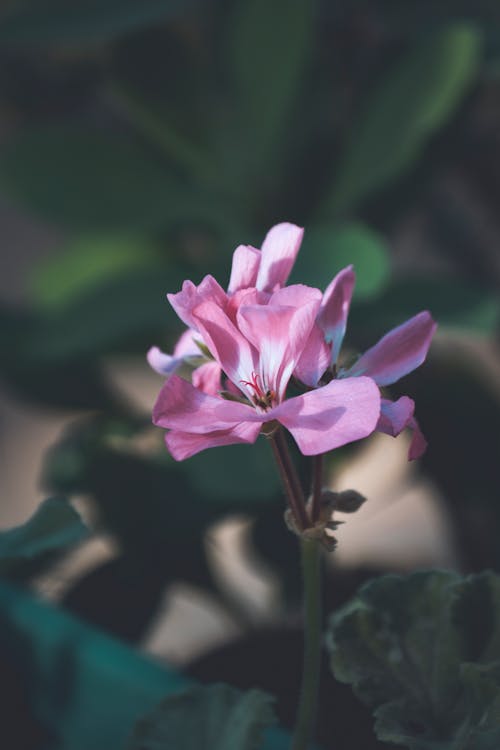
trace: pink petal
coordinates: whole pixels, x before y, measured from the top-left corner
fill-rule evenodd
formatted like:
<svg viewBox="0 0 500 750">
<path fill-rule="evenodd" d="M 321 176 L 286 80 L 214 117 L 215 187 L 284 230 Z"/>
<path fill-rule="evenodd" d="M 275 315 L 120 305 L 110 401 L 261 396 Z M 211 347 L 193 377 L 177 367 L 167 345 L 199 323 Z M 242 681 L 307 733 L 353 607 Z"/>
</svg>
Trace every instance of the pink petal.
<svg viewBox="0 0 500 750">
<path fill-rule="evenodd" d="M 408 454 L 408 460 L 414 460 L 420 458 L 425 453 L 428 444 L 422 432 L 416 419 L 412 418 L 409 423 L 409 427 L 413 432 Z"/>
<path fill-rule="evenodd" d="M 266 306 L 253 305 L 240 307 L 237 317 L 239 328 L 248 340 L 258 349 L 259 355 L 258 373 L 261 379 L 264 392 L 268 389 L 275 392 L 278 402 L 282 400 L 289 380 L 306 344 L 316 316 L 319 300 L 302 305 L 302 307 L 274 306 L 270 304 Z"/>
<path fill-rule="evenodd" d="M 352 264 L 342 270 L 337 274 L 324 293 L 323 300 L 318 318 L 318 324 L 324 332 L 326 341 L 332 345 L 331 354 L 331 362 L 336 364 L 346 329 L 347 319 L 355 281 L 355 275 Z"/>
<path fill-rule="evenodd" d="M 303 383 L 311 387 L 316 387 L 319 381 L 331 362 L 331 355 L 330 348 L 325 341 L 323 332 L 315 322 L 309 336 L 301 356 L 296 366 L 293 374 Z"/>
<path fill-rule="evenodd" d="M 272 416 L 285 426 L 291 432 L 303 455 L 314 455 L 322 453 L 367 436 L 374 430 L 379 417 L 380 407 L 380 393 L 374 382 L 369 378 L 352 378 L 341 380 L 333 380 L 327 385 L 297 397 L 287 400 L 272 410 Z"/>
<path fill-rule="evenodd" d="M 210 351 L 230 380 L 241 389 L 244 394 L 248 395 L 246 387 L 242 382 L 251 378 L 252 372 L 256 371 L 257 354 L 242 334 L 231 321 L 224 311 L 212 302 L 205 302 L 193 311 L 193 316 L 206 344 Z"/>
<path fill-rule="evenodd" d="M 193 318 L 192 313 L 195 308 L 203 302 L 209 300 L 224 308 L 227 300 L 227 296 L 223 289 L 213 277 L 208 274 L 197 287 L 189 280 L 184 281 L 181 291 L 175 294 L 167 294 L 168 300 L 179 317 L 187 326 L 196 330 L 196 325 Z"/>
<path fill-rule="evenodd" d="M 418 314 L 401 325 L 388 333 L 374 346 L 361 356 L 354 366 L 343 373 L 343 377 L 349 377 L 363 375 L 369 376 L 380 386 L 392 384 L 416 368 L 425 360 L 436 326 L 429 312 L 425 311 Z"/>
<path fill-rule="evenodd" d="M 201 357 L 201 352 L 192 336 L 195 335 L 199 339 L 199 335 L 191 329 L 187 329 L 180 337 L 174 349 L 173 355 L 166 354 L 157 347 L 151 347 L 147 353 L 146 357 L 149 364 L 155 371 L 162 375 L 167 377 L 176 371 L 192 357 Z"/>
<path fill-rule="evenodd" d="M 240 443 L 254 443 L 259 435 L 261 425 L 258 423 L 241 423 L 230 429 L 204 434 L 198 434 L 176 431 L 171 431 L 166 434 L 165 441 L 168 449 L 173 458 L 178 461 L 186 459 L 205 449 L 215 447 Z"/>
<path fill-rule="evenodd" d="M 414 401 L 408 397 L 404 396 L 394 402 L 384 399 L 381 402 L 381 413 L 376 428 L 376 430 L 395 437 L 401 433 L 403 429 L 409 428 L 413 433 L 408 455 L 408 460 L 413 460 L 422 456 L 427 447 L 427 442 L 414 416 Z"/>
<path fill-rule="evenodd" d="M 197 356 L 201 355 L 200 349 L 195 342 L 196 340 L 200 341 L 200 337 L 194 329 L 185 330 L 176 343 L 173 354 L 176 357 Z"/>
<path fill-rule="evenodd" d="M 231 294 L 241 289 L 245 289 L 251 287 L 255 287 L 261 258 L 261 251 L 251 246 L 240 245 L 236 249 L 233 254 L 231 274 L 228 288 L 228 292 Z"/>
<path fill-rule="evenodd" d="M 176 375 L 172 375 L 163 386 L 153 409 L 153 424 L 169 429 L 199 434 L 205 434 L 216 431 L 233 429 L 238 423 L 248 421 L 253 422 L 260 421 L 257 413 L 251 406 L 217 397 L 204 393 L 186 381 Z"/>
<path fill-rule="evenodd" d="M 221 389 L 221 370 L 220 365 L 216 362 L 206 362 L 206 363 L 195 369 L 192 374 L 191 379 L 194 387 L 201 390 L 205 393 L 216 395 Z"/>
<path fill-rule="evenodd" d="M 324 341 L 323 332 L 314 324 L 309 335 L 294 371 L 295 376 L 305 384 L 314 388 L 330 363 L 330 349 Z M 272 294 L 268 304 L 290 305 L 297 307 L 305 305 L 310 302 L 320 302 L 322 298 L 320 290 L 304 285 L 298 284 L 281 288 Z"/>
<path fill-rule="evenodd" d="M 302 241 L 304 229 L 289 223 L 282 223 L 273 227 L 268 233 L 262 245 L 262 257 L 257 278 L 256 286 L 259 290 L 272 291 L 278 286 L 284 286 L 290 273 Z"/>
<path fill-rule="evenodd" d="M 414 401 L 407 396 L 403 396 L 394 402 L 386 399 L 381 399 L 381 410 L 379 419 L 376 428 L 376 430 L 395 437 L 400 434 L 405 427 L 407 427 L 413 416 L 414 410 Z"/>
<path fill-rule="evenodd" d="M 171 375 L 183 362 L 183 358 L 177 358 L 163 352 L 157 347 L 151 347 L 148 351 L 146 357 L 151 368 L 161 375 L 166 376 Z"/>
</svg>

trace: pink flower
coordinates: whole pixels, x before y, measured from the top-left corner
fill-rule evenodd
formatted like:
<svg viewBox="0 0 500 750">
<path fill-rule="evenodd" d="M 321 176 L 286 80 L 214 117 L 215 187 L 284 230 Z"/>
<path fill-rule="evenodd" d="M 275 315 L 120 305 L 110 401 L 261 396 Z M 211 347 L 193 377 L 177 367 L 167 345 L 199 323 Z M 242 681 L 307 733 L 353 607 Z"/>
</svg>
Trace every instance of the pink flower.
<svg viewBox="0 0 500 750">
<path fill-rule="evenodd" d="M 380 415 L 380 395 L 377 387 L 371 378 L 362 377 L 333 380 L 326 385 L 292 398 L 286 398 L 287 385 L 301 357 L 314 325 L 321 303 L 321 292 L 302 285 L 279 288 L 288 275 L 291 265 L 289 255 L 284 262 L 282 258 L 272 263 L 262 261 L 258 272 L 248 272 L 249 264 L 240 263 L 236 277 L 244 275 L 258 285 L 241 294 L 237 305 L 232 305 L 230 296 L 223 299 L 215 289 L 212 297 L 194 292 L 192 287 L 184 285 L 181 295 L 168 295 L 172 304 L 201 339 L 224 374 L 224 392 L 216 394 L 208 393 L 173 374 L 164 384 L 153 411 L 154 423 L 169 430 L 166 436 L 167 447 L 175 459 L 182 460 L 206 448 L 237 443 L 253 443 L 265 425 L 272 431 L 278 423 L 289 429 L 303 455 L 316 455 L 366 436 L 374 430 Z M 237 295 L 239 283 L 235 282 L 231 294 Z"/>
<path fill-rule="evenodd" d="M 203 371 L 194 376 L 197 385 L 208 393 L 216 394 L 220 387 L 220 369 L 216 363 L 203 359 L 203 354 L 196 342 L 201 343 L 201 339 L 197 334 L 197 327 L 192 315 L 193 309 L 206 300 L 213 300 L 226 309 L 231 305 L 233 310 L 237 307 L 242 292 L 250 288 L 258 291 L 261 302 L 267 300 L 271 292 L 281 287 L 286 283 L 301 244 L 304 230 L 298 226 L 288 223 L 282 223 L 273 227 L 266 236 L 260 250 L 251 246 L 239 245 L 233 253 L 232 267 L 227 294 L 212 276 L 206 276 L 198 286 L 189 281 L 185 281 L 180 293 L 167 295 L 175 311 L 188 328 L 181 337 L 176 346 L 173 355 L 164 354 L 158 347 L 153 347 L 148 351 L 147 358 L 150 365 L 156 372 L 167 377 L 178 371 L 184 365 L 200 367 Z"/>
<path fill-rule="evenodd" d="M 350 367 L 346 369 L 339 366 L 338 360 L 346 328 L 347 318 L 355 281 L 353 266 L 348 266 L 337 274 L 324 293 L 315 324 L 304 350 L 304 355 L 298 364 L 295 374 L 301 381 L 312 387 L 316 387 L 330 378 L 370 377 L 380 387 L 392 384 L 419 366 L 425 360 L 436 326 L 428 310 L 421 312 L 389 332 L 367 351 Z M 394 402 L 382 399 L 380 417 L 375 429 L 396 437 L 405 427 L 409 427 L 413 432 L 408 459 L 418 458 L 425 450 L 427 444 L 414 417 L 414 402 L 405 396 Z M 319 362 L 318 368 L 311 367 L 312 362 Z"/>
</svg>

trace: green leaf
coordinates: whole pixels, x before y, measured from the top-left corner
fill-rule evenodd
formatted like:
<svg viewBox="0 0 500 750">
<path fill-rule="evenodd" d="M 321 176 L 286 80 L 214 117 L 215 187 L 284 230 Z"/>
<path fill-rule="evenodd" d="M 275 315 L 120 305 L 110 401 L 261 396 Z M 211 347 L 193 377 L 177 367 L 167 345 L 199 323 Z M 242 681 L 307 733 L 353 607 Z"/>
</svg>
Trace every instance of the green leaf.
<svg viewBox="0 0 500 750">
<path fill-rule="evenodd" d="M 106 279 L 97 288 L 87 290 L 61 308 L 47 310 L 40 317 L 33 331 L 29 346 L 31 356 L 42 363 L 58 362 L 124 351 L 136 350 L 145 356 L 146 349 L 158 341 L 158 336 L 164 336 L 173 317 L 165 297 L 166 290 L 180 287 L 178 271 L 159 263 L 156 268 L 152 267 L 122 273 L 119 277 Z"/>
<path fill-rule="evenodd" d="M 351 130 L 332 192 L 323 205 L 323 213 L 346 212 L 371 193 L 395 179 L 416 161 L 434 132 L 444 125 L 455 111 L 477 76 L 480 59 L 481 38 L 476 28 L 462 24 L 455 24 L 429 35 L 422 35 L 400 62 L 392 67 L 370 97 Z"/>
<path fill-rule="evenodd" d="M 167 698 L 150 714 L 137 724 L 127 746 L 128 750 L 163 750 L 174 746 L 178 750 L 258 750 L 262 744 L 263 729 L 275 722 L 272 705 L 274 700 L 263 692 L 254 689 L 244 693 L 228 685 L 218 684 L 208 687 L 194 687 Z"/>
<path fill-rule="evenodd" d="M 303 81 L 313 44 L 313 16 L 314 4 L 307 0 L 295 0 L 291 3 L 286 0 L 276 0 L 270 3 L 265 0 L 239 0 L 229 26 L 230 50 L 230 63 L 241 120 L 241 127 L 251 141 L 249 154 L 252 168 L 262 164 L 262 160 L 269 156 L 272 149 L 280 146 L 279 137 L 288 130 L 293 101 Z"/>
<path fill-rule="evenodd" d="M 407 577 L 385 576 L 370 582 L 361 588 L 356 598 L 331 617 L 328 640 L 332 668 L 337 679 L 352 685 L 357 695 L 374 709 L 376 734 L 381 740 L 396 743 L 415 750 L 496 750 L 500 737 L 498 726 L 500 703 L 500 577 L 490 573 L 463 578 L 452 572 L 418 572 Z"/>
<path fill-rule="evenodd" d="M 194 490 L 237 510 L 250 507 L 260 503 L 268 503 L 270 498 L 280 489 L 279 475 L 273 461 L 271 449 L 266 439 L 260 439 L 253 445 L 238 445 L 223 447 L 216 451 L 204 451 L 183 464 Z"/>
<path fill-rule="evenodd" d="M 500 302 L 497 293 L 459 280 L 455 280 L 422 278 L 423 279 L 402 279 L 394 282 L 377 300 L 359 302 L 352 311 L 350 324 L 368 331 L 372 330 L 379 336 L 389 328 L 399 324 L 422 309 L 429 309 L 440 326 L 469 330 L 489 335 L 494 332 L 500 320 Z"/>
<path fill-rule="evenodd" d="M 370 297 L 381 290 L 387 282 L 390 271 L 390 260 L 385 241 L 377 232 L 362 224 L 353 222 L 345 225 L 320 225 L 307 230 L 304 235 L 304 239 L 293 276 L 296 282 L 306 283 L 325 289 L 337 272 L 348 265 L 353 264 L 356 272 L 356 281 L 355 294 L 356 298 Z"/>
<path fill-rule="evenodd" d="M 2 43 L 24 45 L 58 43 L 83 43 L 103 41 L 113 37 L 157 22 L 164 21 L 183 10 L 189 4 L 184 0 L 143 0 L 139 3 L 135 0 L 73 0 L 70 4 L 64 0 L 26 0 L 4 15 L 0 25 L 0 39 Z"/>
<path fill-rule="evenodd" d="M 70 616 L 61 610 L 47 605 L 33 597 L 0 583 L 0 647 L 3 675 L 7 656 L 15 668 L 15 679 L 22 684 L 30 711 L 44 726 L 51 735 L 50 747 L 56 747 L 60 750 L 104 750 L 123 748 L 135 724 L 141 716 L 150 711 L 166 696 L 187 687 L 187 679 L 164 664 L 160 666 L 131 648 Z M 281 729 L 272 727 L 267 730 L 260 750 L 287 750 L 290 738 Z"/>
<path fill-rule="evenodd" d="M 41 564 L 58 553 L 62 552 L 72 545 L 82 541 L 88 536 L 88 530 L 81 520 L 78 514 L 66 499 L 52 498 L 44 501 L 30 519 L 22 525 L 15 528 L 0 532 L 0 575 L 15 575 L 24 569 Z"/>
<path fill-rule="evenodd" d="M 118 277 L 125 272 L 146 267 L 156 259 L 155 250 L 147 240 L 137 237 L 110 235 L 80 236 L 55 256 L 44 260 L 33 269 L 31 284 L 33 298 L 41 307 L 49 309 L 63 307 L 102 282 Z"/>
<path fill-rule="evenodd" d="M 185 195 L 168 169 L 137 143 L 118 134 L 95 130 L 59 126 L 24 131 L 2 148 L 0 155 L 0 182 L 6 193 L 41 217 L 67 227 L 86 230 L 125 231 L 165 226 L 180 209 L 185 210 Z"/>
</svg>

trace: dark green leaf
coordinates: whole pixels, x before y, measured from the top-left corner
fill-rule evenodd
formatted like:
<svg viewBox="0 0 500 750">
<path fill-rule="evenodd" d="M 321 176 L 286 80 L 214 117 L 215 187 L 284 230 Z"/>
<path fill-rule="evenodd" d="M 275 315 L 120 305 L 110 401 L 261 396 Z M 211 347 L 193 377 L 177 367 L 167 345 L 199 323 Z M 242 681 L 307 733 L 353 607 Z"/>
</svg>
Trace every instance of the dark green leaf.
<svg viewBox="0 0 500 750">
<path fill-rule="evenodd" d="M 130 271 L 104 281 L 96 288 L 83 293 L 60 309 L 49 310 L 38 320 L 28 344 L 31 357 L 42 363 L 58 362 L 124 351 L 132 349 L 144 355 L 150 346 L 159 342 L 158 336 L 164 337 L 174 317 L 166 299 L 166 292 L 180 287 L 178 271 L 159 263 L 156 268 L 152 267 Z"/>
<path fill-rule="evenodd" d="M 429 309 L 440 326 L 469 330 L 485 334 L 494 332 L 500 319 L 500 302 L 497 293 L 459 280 L 455 280 L 422 278 L 423 279 L 402 279 L 392 284 L 377 300 L 358 303 L 352 311 L 350 324 L 368 331 L 372 330 L 378 335 L 384 334 L 387 329 L 399 324 L 423 309 Z"/>
<path fill-rule="evenodd" d="M 221 448 L 216 451 L 205 451 L 194 457 L 183 465 L 187 471 L 194 490 L 227 505 L 237 511 L 259 503 L 268 503 L 270 498 L 279 490 L 280 482 L 277 469 L 273 462 L 271 449 L 267 440 L 260 438 L 255 445 L 235 445 Z"/>
<path fill-rule="evenodd" d="M 446 123 L 470 88 L 478 73 L 481 39 L 478 31 L 471 26 L 457 24 L 429 35 L 422 35 L 413 48 L 399 63 L 391 68 L 387 76 L 373 92 L 352 128 L 336 178 L 334 189 L 323 205 L 324 213 L 347 211 L 366 196 L 396 178 L 417 159 L 432 134 Z"/>
<path fill-rule="evenodd" d="M 56 256 L 42 261 L 32 272 L 32 280 L 31 285 L 34 301 L 44 308 L 58 308 L 74 301 L 79 295 L 106 281 L 131 270 L 141 269 L 156 261 L 155 249 L 145 238 L 111 235 L 81 236 L 58 252 Z"/>
<path fill-rule="evenodd" d="M 122 748 L 139 718 L 154 707 L 163 697 L 186 687 L 186 679 L 166 666 L 161 666 L 142 656 L 136 651 L 84 624 L 60 610 L 46 605 L 31 597 L 0 583 L 0 653 L 2 660 L 0 679 L 4 676 L 5 659 L 10 659 L 15 669 L 14 674 L 29 696 L 29 709 L 50 732 L 52 739 L 49 746 L 64 750 L 106 750 Z M 281 730 L 273 727 L 266 731 L 261 750 L 287 750 L 290 738 Z M 12 690 L 12 684 L 2 684 L 3 690 Z"/>
<path fill-rule="evenodd" d="M 41 217 L 71 228 L 125 232 L 129 230 L 165 226 L 173 217 L 177 218 L 181 202 L 185 210 L 185 197 L 175 178 L 157 159 L 138 144 L 116 133 L 67 127 L 56 127 L 24 131 L 0 151 L 0 182 L 7 193 Z"/>
<path fill-rule="evenodd" d="M 385 241 L 377 232 L 359 223 L 353 223 L 339 226 L 329 225 L 318 226 L 307 229 L 293 276 L 294 280 L 314 285 L 324 289 L 330 282 L 336 273 L 348 265 L 353 264 L 356 272 L 356 283 L 355 294 L 357 298 L 368 297 L 380 291 L 388 280 L 390 269 L 390 261 Z"/>
<path fill-rule="evenodd" d="M 40 565 L 57 554 L 66 551 L 68 547 L 81 541 L 86 538 L 89 532 L 81 520 L 79 515 L 65 499 L 57 498 L 51 498 L 43 502 L 32 517 L 24 524 L 15 528 L 0 532 L 0 574 L 10 576 L 18 573 L 29 566 Z"/>
<path fill-rule="evenodd" d="M 127 746 L 129 750 L 161 750 L 174 747 L 178 750 L 257 750 L 262 746 L 263 730 L 275 721 L 272 698 L 259 690 L 253 690 L 243 693 L 228 685 L 218 684 L 207 687 L 194 687 L 167 698 L 150 714 L 138 722 Z"/>
<path fill-rule="evenodd" d="M 39 357 L 36 350 L 42 344 L 39 340 L 41 321 L 36 316 L 19 314 L 16 310 L 0 309 L 0 377 L 9 390 L 30 402 L 73 409 L 110 407 L 116 403 L 116 394 L 112 393 L 96 364 L 87 357 L 79 358 L 69 361 L 65 359 L 46 361 Z M 32 342 L 38 342 L 36 347 Z"/>
<path fill-rule="evenodd" d="M 163 21 L 183 10 L 189 4 L 184 0 L 142 0 L 138 3 L 134 0 L 73 0 L 69 3 L 64 0 L 26 0 L 5 15 L 0 24 L 0 41 L 4 43 L 28 45 L 58 42 L 66 43 L 103 41 L 118 35 L 156 22 Z"/>
<path fill-rule="evenodd" d="M 495 750 L 499 740 L 498 720 L 500 704 L 500 578 L 490 573 L 464 578 L 450 572 L 420 572 L 407 577 L 385 576 L 370 582 L 360 589 L 356 598 L 331 618 L 328 640 L 332 667 L 336 678 L 352 685 L 357 695 L 374 709 L 376 731 L 379 739 L 400 744 L 413 750 Z"/>
<path fill-rule="evenodd" d="M 231 66 L 236 96 L 242 121 L 241 125 L 251 142 L 249 154 L 240 154 L 251 158 L 251 168 L 262 167 L 262 159 L 269 157 L 273 147 L 280 148 L 279 140 L 288 130 L 294 98 L 303 82 L 312 47 L 313 17 L 314 4 L 306 0 L 295 0 L 291 4 L 285 0 L 276 0 L 270 3 L 265 0 L 238 1 L 229 29 Z"/>
</svg>

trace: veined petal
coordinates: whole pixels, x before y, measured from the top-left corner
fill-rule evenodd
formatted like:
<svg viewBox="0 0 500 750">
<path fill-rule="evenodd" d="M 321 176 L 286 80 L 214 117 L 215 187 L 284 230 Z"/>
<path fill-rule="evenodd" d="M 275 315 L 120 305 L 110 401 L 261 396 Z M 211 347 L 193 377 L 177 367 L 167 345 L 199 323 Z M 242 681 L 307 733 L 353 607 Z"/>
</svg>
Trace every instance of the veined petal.
<svg viewBox="0 0 500 750">
<path fill-rule="evenodd" d="M 375 429 L 380 414 L 380 393 L 375 383 L 369 378 L 352 378 L 343 380 L 334 380 L 325 386 L 285 401 L 277 407 L 268 415 L 276 419 L 290 431 L 303 455 L 317 455 L 367 436 Z"/>
<path fill-rule="evenodd" d="M 246 338 L 258 349 L 259 355 L 258 369 L 264 390 L 274 391 L 278 402 L 283 399 L 286 387 L 305 346 L 314 323 L 319 301 L 315 300 L 297 308 L 288 306 L 254 305 L 241 307 L 237 316 L 238 326 Z"/>
<path fill-rule="evenodd" d="M 188 329 L 182 333 L 175 346 L 173 353 L 174 357 L 199 356 L 201 353 L 199 348 L 196 343 L 196 340 L 201 340 L 199 335 L 194 329 Z"/>
<path fill-rule="evenodd" d="M 321 376 L 330 364 L 330 349 L 325 342 L 323 333 L 316 324 L 313 324 L 302 352 L 294 369 L 294 373 L 301 382 L 312 387 L 316 386 Z M 280 288 L 270 296 L 269 304 L 290 305 L 296 307 L 301 307 L 311 302 L 321 304 L 322 295 L 319 289 L 300 284 Z"/>
<path fill-rule="evenodd" d="M 253 392 L 247 388 L 242 381 L 248 380 L 256 369 L 257 359 L 257 353 L 238 329 L 231 321 L 224 311 L 213 302 L 205 302 L 193 311 L 193 316 L 207 346 L 212 354 L 231 381 L 246 395 L 252 396 Z"/>
<path fill-rule="evenodd" d="M 187 326 L 196 330 L 196 325 L 192 315 L 193 309 L 203 302 L 209 300 L 223 308 L 227 300 L 227 295 L 215 279 L 208 274 L 197 287 L 190 281 L 184 281 L 181 291 L 174 294 L 167 294 L 167 298 L 175 311 L 179 317 Z"/>
<path fill-rule="evenodd" d="M 323 332 L 315 322 L 312 328 L 303 351 L 296 366 L 293 374 L 303 383 L 311 387 L 316 387 L 319 381 L 331 362 L 331 355 L 330 348 L 325 341 Z"/>
<path fill-rule="evenodd" d="M 261 251 L 251 246 L 241 245 L 236 248 L 233 254 L 231 273 L 228 289 L 230 295 L 239 290 L 251 287 L 255 287 L 259 268 L 261 260 Z"/>
<path fill-rule="evenodd" d="M 331 363 L 336 364 L 346 330 L 347 319 L 355 281 L 355 274 L 352 264 L 339 272 L 332 281 L 325 291 L 320 311 L 318 317 L 318 324 L 324 332 L 326 341 L 331 345 Z"/>
<path fill-rule="evenodd" d="M 207 394 L 196 388 L 191 384 L 176 375 L 172 375 L 163 386 L 153 409 L 153 423 L 161 427 L 174 430 L 199 434 L 204 434 L 234 428 L 238 423 L 248 421 L 253 422 L 259 419 L 255 410 L 251 406 Z"/>
<path fill-rule="evenodd" d="M 272 291 L 277 287 L 284 286 L 290 273 L 301 244 L 304 230 L 296 225 L 288 223 L 282 223 L 273 227 L 266 236 L 262 245 L 262 256 L 257 278 L 256 286 L 259 290 Z"/>
<path fill-rule="evenodd" d="M 192 384 L 195 388 L 199 389 L 208 394 L 215 395 L 221 390 L 221 370 L 220 366 L 217 362 L 213 361 L 211 362 L 207 362 L 194 370 L 191 377 Z"/>
<path fill-rule="evenodd" d="M 427 442 L 414 416 L 414 401 L 407 396 L 403 396 L 394 402 L 384 399 L 381 402 L 381 411 L 379 420 L 376 427 L 376 430 L 395 437 L 401 433 L 403 429 L 408 428 L 412 431 L 412 438 L 409 449 L 408 456 L 409 461 L 419 458 L 425 451 L 427 447 Z"/>
<path fill-rule="evenodd" d="M 354 366 L 342 374 L 343 378 L 364 375 L 371 377 L 380 386 L 392 384 L 416 368 L 425 360 L 436 326 L 429 312 L 423 311 L 388 333 L 376 344 L 360 357 Z"/>
<path fill-rule="evenodd" d="M 230 429 L 203 434 L 192 433 L 177 431 L 171 431 L 166 434 L 165 438 L 165 442 L 170 453 L 175 460 L 180 461 L 188 458 L 208 448 L 241 443 L 254 443 L 258 437 L 261 427 L 260 423 L 241 423 Z"/>
</svg>

